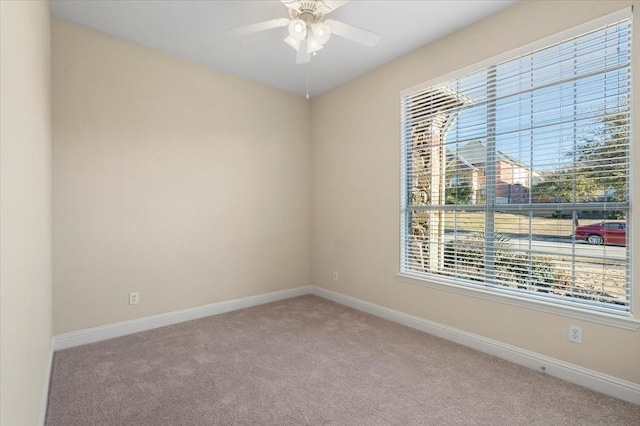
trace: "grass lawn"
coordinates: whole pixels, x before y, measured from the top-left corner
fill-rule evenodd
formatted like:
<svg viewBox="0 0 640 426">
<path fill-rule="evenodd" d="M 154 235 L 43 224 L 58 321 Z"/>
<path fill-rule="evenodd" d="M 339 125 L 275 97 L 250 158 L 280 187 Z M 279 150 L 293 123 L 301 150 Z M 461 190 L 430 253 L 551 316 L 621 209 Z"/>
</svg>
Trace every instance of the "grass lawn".
<svg viewBox="0 0 640 426">
<path fill-rule="evenodd" d="M 573 233 L 573 224 L 571 219 L 566 219 L 542 217 L 532 217 L 530 221 L 529 215 L 522 215 L 507 213 L 496 213 L 494 218 L 495 222 L 495 232 L 507 234 L 522 234 L 527 235 L 531 232 L 534 235 L 545 235 L 559 237 L 571 237 Z M 445 229 L 453 229 L 453 225 L 457 223 L 457 230 L 463 229 L 472 232 L 482 232 L 485 228 L 484 219 L 485 215 L 484 212 L 445 212 Z M 579 224 L 584 225 L 596 222 L 599 219 L 580 219 Z"/>
</svg>

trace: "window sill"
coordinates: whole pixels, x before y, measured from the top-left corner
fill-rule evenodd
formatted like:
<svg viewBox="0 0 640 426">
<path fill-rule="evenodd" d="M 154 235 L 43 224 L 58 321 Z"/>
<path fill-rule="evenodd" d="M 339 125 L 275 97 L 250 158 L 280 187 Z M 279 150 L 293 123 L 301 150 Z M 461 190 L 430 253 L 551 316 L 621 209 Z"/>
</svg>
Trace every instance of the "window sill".
<svg viewBox="0 0 640 426">
<path fill-rule="evenodd" d="M 397 274 L 398 280 L 406 283 L 425 286 L 437 289 L 506 304 L 518 306 L 530 309 L 564 316 L 620 328 L 636 331 L 640 329 L 640 321 L 627 316 L 617 315 L 601 312 L 596 312 L 574 307 L 555 304 L 539 300 L 508 294 L 504 294 L 493 291 L 461 285 L 445 279 L 441 280 L 429 280 L 410 273 L 402 272 Z"/>
</svg>

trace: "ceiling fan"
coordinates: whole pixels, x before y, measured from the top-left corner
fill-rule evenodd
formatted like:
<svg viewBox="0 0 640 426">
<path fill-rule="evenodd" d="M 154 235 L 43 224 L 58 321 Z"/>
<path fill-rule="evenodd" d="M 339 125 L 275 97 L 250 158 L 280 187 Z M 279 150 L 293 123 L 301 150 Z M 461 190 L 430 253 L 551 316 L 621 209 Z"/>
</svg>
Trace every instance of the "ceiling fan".
<svg viewBox="0 0 640 426">
<path fill-rule="evenodd" d="M 230 29 L 228 33 L 240 35 L 288 26 L 288 36 L 283 40 L 297 51 L 296 63 L 300 64 L 309 63 L 312 54 L 320 50 L 333 34 L 346 38 L 371 47 L 375 45 L 380 39 L 380 35 L 373 32 L 338 21 L 330 19 L 324 19 L 325 15 L 344 5 L 347 0 L 304 0 L 300 1 L 280 0 L 288 9 L 289 18 L 280 18 Z"/>
</svg>

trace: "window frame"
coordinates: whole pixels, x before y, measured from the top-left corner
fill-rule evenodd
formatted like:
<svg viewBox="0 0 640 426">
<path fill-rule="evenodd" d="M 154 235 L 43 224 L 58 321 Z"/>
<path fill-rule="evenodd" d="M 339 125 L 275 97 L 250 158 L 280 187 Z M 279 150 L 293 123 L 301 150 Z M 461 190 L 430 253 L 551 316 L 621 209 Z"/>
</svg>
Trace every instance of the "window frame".
<svg viewBox="0 0 640 426">
<path fill-rule="evenodd" d="M 401 143 L 400 173 L 401 177 L 400 204 L 400 267 L 396 277 L 402 282 L 435 288 L 442 290 L 507 304 L 520 306 L 539 311 L 547 312 L 634 330 L 640 329 L 640 320 L 634 319 L 634 272 L 636 268 L 632 268 L 629 274 L 629 312 L 612 313 L 589 309 L 587 305 L 581 306 L 554 303 L 548 298 L 536 296 L 535 294 L 517 293 L 484 284 L 474 285 L 441 275 L 416 273 L 403 270 L 406 260 L 405 244 L 408 233 L 402 216 L 407 209 L 408 192 L 407 177 L 407 147 L 405 143 Z M 419 91 L 434 87 L 459 77 L 473 73 L 546 47 L 583 34 L 620 20 L 630 19 L 633 40 L 634 27 L 631 6 L 616 12 L 507 52 L 404 90 L 400 94 L 400 105 L 404 98 Z M 629 201 L 628 205 L 630 216 L 635 214 L 633 207 L 633 190 L 632 177 L 630 177 Z M 633 240 L 631 232 L 628 238 L 629 265 L 633 264 L 632 251 Z M 637 120 L 632 119 L 629 150 L 634 151 L 633 129 Z M 637 58 L 632 54 L 632 71 Z M 633 95 L 633 70 L 631 80 L 631 92 Z M 404 141 L 402 134 L 404 130 L 401 119 L 401 140 Z M 631 116 L 637 114 L 631 110 Z"/>
</svg>

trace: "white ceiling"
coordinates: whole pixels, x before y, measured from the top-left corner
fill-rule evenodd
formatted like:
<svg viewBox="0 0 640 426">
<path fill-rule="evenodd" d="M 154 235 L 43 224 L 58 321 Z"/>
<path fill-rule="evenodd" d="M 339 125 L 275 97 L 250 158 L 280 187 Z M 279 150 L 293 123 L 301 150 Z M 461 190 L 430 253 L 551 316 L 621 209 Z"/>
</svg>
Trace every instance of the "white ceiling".
<svg viewBox="0 0 640 426">
<path fill-rule="evenodd" d="M 224 1 L 159 0 L 51 0 L 52 15 L 65 19 L 196 62 L 264 83 L 273 87 L 305 96 L 307 89 L 306 77 L 309 73 L 309 93 L 311 97 L 318 95 L 444 36 L 513 4 L 517 0 L 444 0 L 380 1 L 353 0 L 331 13 L 328 17 L 378 33 L 383 37 L 375 47 L 367 47 L 334 35 L 308 65 L 296 65 L 295 51 L 283 42 L 287 29 L 281 28 L 240 36 L 228 34 L 227 29 L 272 19 L 288 17 L 286 7 L 279 1 L 254 1 L 246 0 Z"/>
</svg>

